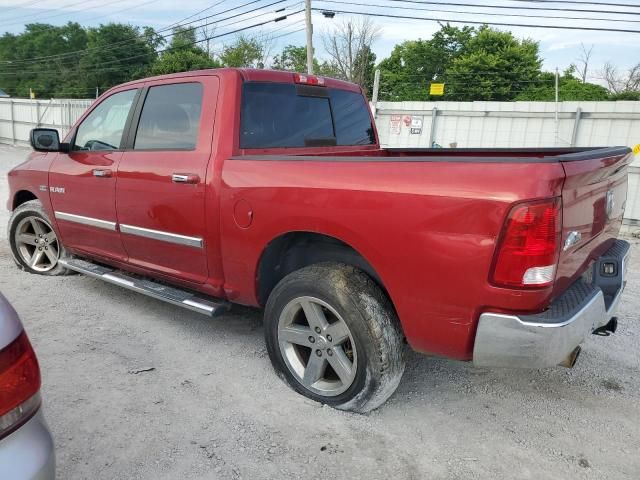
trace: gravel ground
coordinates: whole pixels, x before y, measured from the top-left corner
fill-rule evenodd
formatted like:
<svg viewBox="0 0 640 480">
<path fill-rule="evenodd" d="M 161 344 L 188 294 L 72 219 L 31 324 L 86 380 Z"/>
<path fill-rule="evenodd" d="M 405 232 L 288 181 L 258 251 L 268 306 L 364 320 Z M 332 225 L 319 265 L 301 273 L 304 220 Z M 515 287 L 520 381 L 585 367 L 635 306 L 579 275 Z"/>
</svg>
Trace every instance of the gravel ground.
<svg viewBox="0 0 640 480">
<path fill-rule="evenodd" d="M 396 394 L 380 409 L 366 416 L 350 414 L 323 407 L 291 392 L 273 373 L 266 353 L 260 312 L 241 307 L 215 320 L 82 276 L 49 278 L 20 272 L 11 260 L 5 229 L 9 214 L 4 208 L 0 212 L 0 289 L 16 307 L 36 348 L 43 372 L 43 395 L 46 416 L 56 439 L 59 479 L 270 479 L 274 478 L 459 479 L 636 479 L 640 477 L 640 318 L 640 257 L 631 259 L 628 289 L 621 307 L 619 332 L 613 336 L 588 338 L 577 366 L 571 370 L 560 368 L 532 371 L 478 369 L 466 364 L 410 353 L 406 374 Z M 7 198 L 6 172 L 26 155 L 26 150 L 0 145 L 1 202 Z M 148 367 L 154 370 L 131 373 Z"/>
</svg>

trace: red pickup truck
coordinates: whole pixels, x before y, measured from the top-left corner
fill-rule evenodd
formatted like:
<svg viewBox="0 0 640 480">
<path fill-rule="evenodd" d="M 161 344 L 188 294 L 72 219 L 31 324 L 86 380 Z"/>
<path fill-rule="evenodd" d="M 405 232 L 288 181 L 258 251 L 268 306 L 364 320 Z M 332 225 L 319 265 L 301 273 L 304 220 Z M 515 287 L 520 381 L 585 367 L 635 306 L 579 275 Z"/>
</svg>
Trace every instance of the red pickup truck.
<svg viewBox="0 0 640 480">
<path fill-rule="evenodd" d="M 55 130 L 35 129 L 30 139 L 36 152 L 9 173 L 11 218 L 8 235 L 16 263 L 27 272 L 51 275 L 77 271 L 211 316 L 224 311 L 233 303 L 265 308 L 265 339 L 274 368 L 297 392 L 337 408 L 365 412 L 379 406 L 395 391 L 404 370 L 404 339 L 413 349 L 486 366 L 531 367 L 572 366 L 588 333 L 607 335 L 616 329 L 615 311 L 623 289 L 628 243 L 617 239 L 626 202 L 627 170 L 632 157 L 629 148 L 477 149 L 382 149 L 366 99 L 358 86 L 338 80 L 283 72 L 220 68 L 138 80 L 111 89 L 92 105 L 62 142 Z"/>
</svg>

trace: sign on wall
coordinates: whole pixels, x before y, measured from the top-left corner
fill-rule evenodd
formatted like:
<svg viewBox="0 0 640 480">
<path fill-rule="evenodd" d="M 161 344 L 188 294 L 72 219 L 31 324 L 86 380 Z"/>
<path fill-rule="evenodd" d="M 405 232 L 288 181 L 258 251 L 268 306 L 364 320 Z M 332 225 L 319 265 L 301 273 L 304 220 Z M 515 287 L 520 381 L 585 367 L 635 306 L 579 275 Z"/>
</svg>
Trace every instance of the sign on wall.
<svg viewBox="0 0 640 480">
<path fill-rule="evenodd" d="M 404 122 L 406 126 L 410 128 L 410 134 L 415 134 L 419 135 L 422 133 L 423 121 L 423 116 L 405 116 Z"/>
<path fill-rule="evenodd" d="M 390 133 L 399 135 L 401 131 L 401 126 L 402 116 L 400 115 L 391 115 L 390 118 Z"/>
</svg>

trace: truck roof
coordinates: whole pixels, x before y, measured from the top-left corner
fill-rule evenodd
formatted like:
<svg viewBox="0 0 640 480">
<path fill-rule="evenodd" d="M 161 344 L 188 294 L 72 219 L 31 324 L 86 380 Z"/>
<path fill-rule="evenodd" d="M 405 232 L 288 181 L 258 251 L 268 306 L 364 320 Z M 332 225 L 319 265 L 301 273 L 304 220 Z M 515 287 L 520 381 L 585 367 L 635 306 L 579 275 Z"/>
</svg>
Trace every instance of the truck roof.
<svg viewBox="0 0 640 480">
<path fill-rule="evenodd" d="M 176 78 L 196 77 L 215 74 L 221 76 L 234 76 L 239 74 L 243 81 L 260 82 L 294 83 L 294 72 L 262 69 L 240 68 L 216 68 L 174 73 L 144 78 L 118 85 L 118 87 L 140 84 L 150 80 L 160 80 Z M 361 86 L 353 83 L 327 77 L 323 77 L 327 87 L 357 92 L 362 92 Z M 307 75 L 303 73 L 299 75 Z"/>
</svg>

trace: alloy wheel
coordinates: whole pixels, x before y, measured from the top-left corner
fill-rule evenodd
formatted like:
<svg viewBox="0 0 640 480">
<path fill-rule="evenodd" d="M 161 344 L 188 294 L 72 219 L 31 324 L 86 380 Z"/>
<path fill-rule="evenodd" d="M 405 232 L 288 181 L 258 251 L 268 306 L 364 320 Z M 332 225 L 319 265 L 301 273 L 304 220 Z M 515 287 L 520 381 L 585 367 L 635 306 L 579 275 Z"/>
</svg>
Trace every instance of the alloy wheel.
<svg viewBox="0 0 640 480">
<path fill-rule="evenodd" d="M 55 233 L 52 228 L 46 221 L 39 217 L 33 216 L 28 216 L 20 221 L 15 231 L 15 243 L 18 253 L 25 264 L 35 271 L 44 272 L 51 270 L 56 266 L 59 258 L 60 247 Z"/>
<path fill-rule="evenodd" d="M 346 391 L 352 384 L 356 376 L 357 356 L 354 339 L 346 322 L 329 304 L 317 298 L 306 296 L 293 299 L 283 309 L 278 322 L 278 339 L 280 351 L 287 367 L 297 380 L 307 389 L 316 394 L 323 396 L 336 396 Z"/>
</svg>

